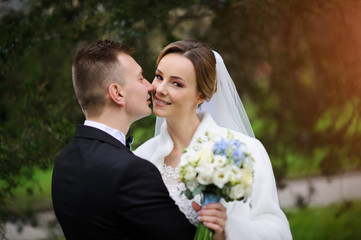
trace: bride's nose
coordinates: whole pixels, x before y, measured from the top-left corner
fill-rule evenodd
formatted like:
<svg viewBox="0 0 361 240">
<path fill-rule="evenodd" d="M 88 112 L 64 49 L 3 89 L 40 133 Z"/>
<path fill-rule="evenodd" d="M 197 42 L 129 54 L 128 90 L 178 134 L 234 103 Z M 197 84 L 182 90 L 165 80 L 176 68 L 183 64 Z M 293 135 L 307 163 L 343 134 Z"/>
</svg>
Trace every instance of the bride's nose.
<svg viewBox="0 0 361 240">
<path fill-rule="evenodd" d="M 157 80 L 159 81 L 153 81 L 152 86 L 153 84 L 154 92 L 155 92 L 159 94 L 165 95 L 167 94 L 165 81 L 161 81 Z"/>
</svg>

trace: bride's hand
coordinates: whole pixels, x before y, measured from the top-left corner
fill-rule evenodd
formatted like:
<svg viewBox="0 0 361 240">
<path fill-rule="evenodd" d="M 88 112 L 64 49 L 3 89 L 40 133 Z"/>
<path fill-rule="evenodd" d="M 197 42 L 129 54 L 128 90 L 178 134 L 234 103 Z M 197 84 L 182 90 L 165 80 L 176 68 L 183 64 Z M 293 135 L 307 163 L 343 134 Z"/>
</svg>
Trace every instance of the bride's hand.
<svg viewBox="0 0 361 240">
<path fill-rule="evenodd" d="M 220 203 L 214 203 L 208 204 L 201 208 L 197 203 L 193 202 L 193 207 L 197 212 L 199 217 L 199 221 L 203 223 L 206 227 L 215 231 L 215 234 L 214 239 L 220 240 L 222 239 L 226 239 L 225 234 L 225 228 L 227 219 L 227 215 L 226 208 Z"/>
</svg>

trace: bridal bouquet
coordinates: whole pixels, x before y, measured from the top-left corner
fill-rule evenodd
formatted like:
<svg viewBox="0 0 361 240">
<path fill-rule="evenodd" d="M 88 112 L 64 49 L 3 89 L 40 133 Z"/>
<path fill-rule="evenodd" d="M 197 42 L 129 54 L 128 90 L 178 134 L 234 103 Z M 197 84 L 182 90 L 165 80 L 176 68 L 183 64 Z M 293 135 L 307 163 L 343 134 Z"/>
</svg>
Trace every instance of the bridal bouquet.
<svg viewBox="0 0 361 240">
<path fill-rule="evenodd" d="M 198 138 L 195 143 L 187 147 L 181 157 L 180 170 L 180 180 L 186 185 L 186 190 L 182 192 L 188 199 L 192 199 L 196 195 L 203 194 L 203 205 L 214 202 L 219 202 L 222 197 L 227 201 L 240 200 L 246 201 L 250 195 L 252 190 L 252 183 L 254 182 L 253 167 L 253 159 L 247 152 L 246 145 L 238 140 L 233 138 L 234 136 L 229 130 L 227 139 L 207 131 L 204 138 Z M 213 239 L 213 232 L 201 223 L 198 226 L 195 239 Z"/>
</svg>

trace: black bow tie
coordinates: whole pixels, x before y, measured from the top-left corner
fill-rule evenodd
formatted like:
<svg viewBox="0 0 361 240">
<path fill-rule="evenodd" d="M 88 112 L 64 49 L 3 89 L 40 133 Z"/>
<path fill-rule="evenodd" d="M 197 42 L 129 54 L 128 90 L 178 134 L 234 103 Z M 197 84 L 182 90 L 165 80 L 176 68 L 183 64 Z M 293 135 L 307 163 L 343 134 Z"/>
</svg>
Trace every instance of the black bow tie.
<svg viewBox="0 0 361 240">
<path fill-rule="evenodd" d="M 130 149 L 131 151 L 131 145 L 134 141 L 134 140 L 133 136 L 129 136 L 126 140 L 126 147 Z"/>
</svg>

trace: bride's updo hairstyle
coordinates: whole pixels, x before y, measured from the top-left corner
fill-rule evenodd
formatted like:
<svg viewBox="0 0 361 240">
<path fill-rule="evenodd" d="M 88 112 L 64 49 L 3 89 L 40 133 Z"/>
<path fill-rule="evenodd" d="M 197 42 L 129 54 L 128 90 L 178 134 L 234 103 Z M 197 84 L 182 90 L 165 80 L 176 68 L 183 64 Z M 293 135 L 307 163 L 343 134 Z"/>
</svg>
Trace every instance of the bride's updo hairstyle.
<svg viewBox="0 0 361 240">
<path fill-rule="evenodd" d="M 158 65 L 163 57 L 170 53 L 176 53 L 181 55 L 185 57 L 191 61 L 194 67 L 196 75 L 197 89 L 203 96 L 208 102 L 217 89 L 216 64 L 216 60 L 213 52 L 211 48 L 207 45 L 199 41 L 193 40 L 183 40 L 181 41 L 174 42 L 165 47 L 159 56 L 157 60 Z"/>
</svg>

